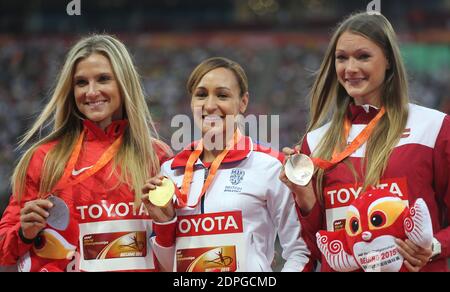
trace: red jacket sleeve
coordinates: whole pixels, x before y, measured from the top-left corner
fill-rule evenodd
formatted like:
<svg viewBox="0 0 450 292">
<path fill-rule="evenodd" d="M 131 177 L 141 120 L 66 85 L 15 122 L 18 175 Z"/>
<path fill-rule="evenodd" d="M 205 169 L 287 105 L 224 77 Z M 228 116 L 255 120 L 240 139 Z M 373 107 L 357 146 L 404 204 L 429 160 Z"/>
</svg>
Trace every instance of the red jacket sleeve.
<svg viewBox="0 0 450 292">
<path fill-rule="evenodd" d="M 33 156 L 31 160 L 27 171 L 24 195 L 19 203 L 14 195 L 11 196 L 10 201 L 6 209 L 0 222 L 0 265 L 12 265 L 16 264 L 18 259 L 26 253 L 30 248 L 32 244 L 26 244 L 19 238 L 18 231 L 20 227 L 20 211 L 26 202 L 37 199 L 39 187 L 41 169 L 45 155 L 45 153 L 42 149 L 38 149 Z"/>
<path fill-rule="evenodd" d="M 321 206 L 317 200 L 316 203 L 311 211 L 307 214 L 302 214 L 299 209 L 299 217 L 302 227 L 302 236 L 307 244 L 308 248 L 311 252 L 311 258 L 314 260 L 321 260 L 321 254 L 317 246 L 316 239 L 316 234 L 319 230 L 323 229 L 324 212 Z M 306 137 L 303 141 L 301 148 L 301 153 L 308 155 L 311 155 L 311 151 L 308 145 Z M 315 185 L 315 180 L 313 179 L 312 183 Z"/>
<path fill-rule="evenodd" d="M 444 120 L 442 127 L 436 141 L 433 155 L 434 169 L 434 177 L 436 193 L 438 201 L 442 207 L 440 211 L 441 215 L 441 225 L 442 229 L 435 234 L 436 239 L 441 243 L 442 249 L 440 257 L 444 258 L 450 256 L 450 228 L 447 223 L 450 222 L 450 186 L 449 182 L 450 178 L 450 116 L 447 115 Z"/>
</svg>

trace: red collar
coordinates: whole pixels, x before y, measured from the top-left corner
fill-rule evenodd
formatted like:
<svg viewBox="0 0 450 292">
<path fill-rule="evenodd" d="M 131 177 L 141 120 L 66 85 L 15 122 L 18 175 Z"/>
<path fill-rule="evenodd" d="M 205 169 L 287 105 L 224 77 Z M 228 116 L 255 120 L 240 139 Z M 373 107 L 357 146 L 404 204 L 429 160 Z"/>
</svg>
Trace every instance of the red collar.
<svg viewBox="0 0 450 292">
<path fill-rule="evenodd" d="M 117 120 L 112 122 L 104 131 L 100 128 L 93 122 L 89 120 L 84 120 L 83 123 L 84 127 L 87 131 L 85 139 L 88 141 L 93 140 L 112 141 L 122 134 L 123 134 L 128 125 L 128 120 Z"/>
<path fill-rule="evenodd" d="M 238 145 L 238 149 L 234 149 L 229 151 L 225 157 L 222 163 L 232 163 L 241 161 L 247 158 L 253 150 L 253 143 L 250 137 L 242 136 L 239 141 L 237 145 Z M 199 141 L 195 141 L 189 145 L 183 150 L 175 156 L 171 164 L 171 169 L 180 168 L 184 168 L 186 165 L 190 155 L 195 149 Z M 208 164 L 203 163 L 203 166 L 209 167 L 210 163 Z M 196 165 L 200 164 L 202 163 L 197 162 Z"/>
<path fill-rule="evenodd" d="M 348 108 L 348 116 L 352 124 L 367 124 L 377 115 L 380 110 L 381 109 L 374 107 L 376 106 L 368 105 L 356 105 L 352 103 L 351 103 Z"/>
</svg>

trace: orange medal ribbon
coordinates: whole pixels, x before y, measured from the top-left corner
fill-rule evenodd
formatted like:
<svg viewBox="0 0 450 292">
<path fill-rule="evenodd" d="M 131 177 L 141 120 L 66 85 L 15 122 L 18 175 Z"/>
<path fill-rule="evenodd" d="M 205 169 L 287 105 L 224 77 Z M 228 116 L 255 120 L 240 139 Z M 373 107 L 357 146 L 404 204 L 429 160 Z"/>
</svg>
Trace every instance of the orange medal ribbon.
<svg viewBox="0 0 450 292">
<path fill-rule="evenodd" d="M 186 165 L 181 191 L 175 186 L 175 192 L 178 199 L 176 208 L 183 208 L 185 207 L 194 208 L 197 206 L 211 184 L 222 162 L 230 150 L 234 148 L 237 143 L 240 136 L 239 131 L 236 131 L 233 137 L 233 142 L 215 158 L 211 165 L 209 173 L 203 186 L 199 197 L 195 205 L 187 205 L 188 196 L 193 178 L 194 168 L 195 163 L 198 159 L 203 151 L 203 140 L 200 140 L 195 150 L 190 155 Z"/>
<path fill-rule="evenodd" d="M 386 108 L 382 107 L 379 112 L 368 124 L 356 138 L 340 153 L 334 152 L 330 161 L 317 158 L 311 158 L 315 165 L 322 169 L 326 170 L 334 166 L 342 161 L 353 153 L 359 148 L 368 140 L 373 131 L 375 127 L 378 123 L 385 113 L 385 109 Z M 344 122 L 344 137 L 346 141 L 350 133 L 351 125 L 350 121 L 347 117 Z"/>
<path fill-rule="evenodd" d="M 93 175 L 110 162 L 117 153 L 122 143 L 123 135 L 119 136 L 108 149 L 104 152 L 96 163 L 92 167 L 81 174 L 74 179 L 69 182 L 69 178 L 71 177 L 73 171 L 80 154 L 85 134 L 85 131 L 83 131 L 78 139 L 70 158 L 65 169 L 62 177 L 53 189 L 54 190 L 58 189 L 60 190 L 77 184 Z"/>
</svg>

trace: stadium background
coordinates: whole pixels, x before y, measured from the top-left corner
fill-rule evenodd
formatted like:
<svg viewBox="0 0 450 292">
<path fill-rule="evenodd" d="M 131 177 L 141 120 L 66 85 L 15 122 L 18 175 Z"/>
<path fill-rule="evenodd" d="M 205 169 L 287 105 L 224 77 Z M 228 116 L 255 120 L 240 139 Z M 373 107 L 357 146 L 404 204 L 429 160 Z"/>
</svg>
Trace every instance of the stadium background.
<svg viewBox="0 0 450 292">
<path fill-rule="evenodd" d="M 189 98 L 185 90 L 185 83 L 191 70 L 203 59 L 214 56 L 224 56 L 239 62 L 248 73 L 251 99 L 248 114 L 280 115 L 280 146 L 291 146 L 302 136 L 308 117 L 307 92 L 312 83 L 313 73 L 318 69 L 332 30 L 342 17 L 358 10 L 365 10 L 369 0 L 191 0 L 144 1 L 108 0 L 81 0 L 81 16 L 68 16 L 65 9 L 70 0 L 1 0 L 0 5 L 0 214 L 2 214 L 11 193 L 9 179 L 20 152 L 15 150 L 19 138 L 31 124 L 48 99 L 67 50 L 80 37 L 92 33 L 110 33 L 119 37 L 129 48 L 141 75 L 151 111 L 161 137 L 168 143 L 175 129 L 170 127 L 171 118 L 177 113 L 189 113 Z M 411 99 L 416 103 L 450 113 L 450 0 L 381 0 L 381 11 L 392 23 L 398 34 L 409 75 Z"/>
</svg>

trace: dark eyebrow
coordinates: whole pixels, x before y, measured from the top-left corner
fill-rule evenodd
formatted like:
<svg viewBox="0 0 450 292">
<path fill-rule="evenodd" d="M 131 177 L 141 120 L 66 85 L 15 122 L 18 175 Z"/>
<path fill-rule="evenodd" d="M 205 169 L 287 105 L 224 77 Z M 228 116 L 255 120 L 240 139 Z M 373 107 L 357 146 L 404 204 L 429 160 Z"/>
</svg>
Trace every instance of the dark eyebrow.
<svg viewBox="0 0 450 292">
<path fill-rule="evenodd" d="M 363 52 L 368 52 L 371 50 L 368 48 L 361 48 L 355 51 L 358 53 Z"/>
<path fill-rule="evenodd" d="M 370 51 L 370 49 L 365 47 L 361 48 L 360 48 L 352 52 L 358 53 L 362 51 Z M 334 53 L 345 53 L 348 52 L 341 49 L 336 49 L 336 52 Z"/>
<path fill-rule="evenodd" d="M 102 72 L 95 75 L 96 79 L 97 78 L 101 76 L 107 75 L 108 76 L 113 76 L 115 75 L 110 72 Z M 73 79 L 75 80 L 85 78 L 85 76 L 81 75 L 74 75 Z"/>
<path fill-rule="evenodd" d="M 218 87 L 213 90 L 226 90 L 231 91 L 231 89 L 227 87 Z M 202 86 L 200 87 L 198 87 L 194 90 L 206 90 L 208 89 Z"/>
</svg>

